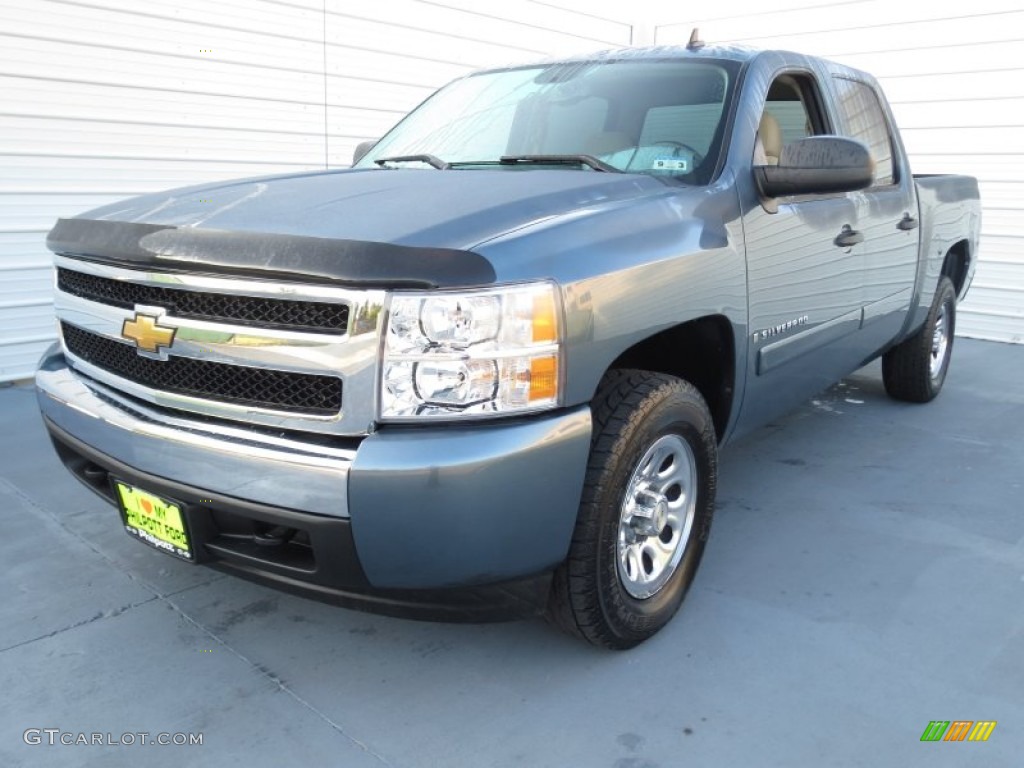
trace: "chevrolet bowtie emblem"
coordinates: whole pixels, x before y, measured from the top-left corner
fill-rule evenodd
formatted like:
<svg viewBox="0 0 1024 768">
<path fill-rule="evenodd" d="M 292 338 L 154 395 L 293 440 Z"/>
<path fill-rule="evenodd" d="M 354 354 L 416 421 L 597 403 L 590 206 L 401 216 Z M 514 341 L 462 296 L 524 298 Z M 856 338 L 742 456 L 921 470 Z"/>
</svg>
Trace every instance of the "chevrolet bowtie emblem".
<svg viewBox="0 0 1024 768">
<path fill-rule="evenodd" d="M 122 327 L 122 337 L 133 341 L 137 349 L 149 352 L 158 352 L 161 347 L 168 347 L 172 344 L 176 331 L 174 327 L 166 327 L 158 325 L 159 317 L 136 312 L 134 318 L 125 320 Z"/>
</svg>

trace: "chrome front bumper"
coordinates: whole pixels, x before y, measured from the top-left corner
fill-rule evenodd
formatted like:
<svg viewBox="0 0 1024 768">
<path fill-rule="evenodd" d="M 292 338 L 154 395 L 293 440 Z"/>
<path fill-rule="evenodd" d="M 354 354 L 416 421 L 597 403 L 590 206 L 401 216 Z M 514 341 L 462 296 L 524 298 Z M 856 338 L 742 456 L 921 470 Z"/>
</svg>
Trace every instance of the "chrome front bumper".
<svg viewBox="0 0 1024 768">
<path fill-rule="evenodd" d="M 56 344 L 43 357 L 35 379 L 41 413 L 57 427 L 105 455 L 111 456 L 143 473 L 218 493 L 259 503 L 337 517 L 348 517 L 347 474 L 355 457 L 355 445 L 345 448 L 309 441 L 298 441 L 219 422 L 173 417 L 126 398 L 102 384 L 79 376 L 68 367 Z"/>
</svg>

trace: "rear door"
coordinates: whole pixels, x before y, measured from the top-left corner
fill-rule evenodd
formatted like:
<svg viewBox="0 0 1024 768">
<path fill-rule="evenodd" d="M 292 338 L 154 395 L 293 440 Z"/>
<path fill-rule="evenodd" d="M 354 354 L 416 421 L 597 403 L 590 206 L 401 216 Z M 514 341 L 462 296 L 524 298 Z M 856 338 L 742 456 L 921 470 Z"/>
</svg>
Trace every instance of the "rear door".
<svg viewBox="0 0 1024 768">
<path fill-rule="evenodd" d="M 914 183 L 897 137 L 891 127 L 891 118 L 874 84 L 845 74 L 832 76 L 838 134 L 863 142 L 868 147 L 875 162 L 875 179 L 871 188 L 851 196 L 857 208 L 858 229 L 864 240 L 855 247 L 863 274 L 862 278 L 863 328 L 860 341 L 866 356 L 871 355 L 891 340 L 902 328 L 911 299 L 917 267 L 919 233 Z"/>
</svg>

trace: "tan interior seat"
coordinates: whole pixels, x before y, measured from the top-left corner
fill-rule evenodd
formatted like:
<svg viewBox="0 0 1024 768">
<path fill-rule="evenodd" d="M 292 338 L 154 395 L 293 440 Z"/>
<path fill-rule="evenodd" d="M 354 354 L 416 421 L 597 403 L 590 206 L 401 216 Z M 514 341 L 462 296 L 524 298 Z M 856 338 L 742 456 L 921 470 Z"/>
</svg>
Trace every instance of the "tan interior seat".
<svg viewBox="0 0 1024 768">
<path fill-rule="evenodd" d="M 768 112 L 764 112 L 761 118 L 757 136 L 757 143 L 755 153 L 755 164 L 778 165 L 782 150 L 783 144 L 781 129 L 775 117 Z"/>
</svg>

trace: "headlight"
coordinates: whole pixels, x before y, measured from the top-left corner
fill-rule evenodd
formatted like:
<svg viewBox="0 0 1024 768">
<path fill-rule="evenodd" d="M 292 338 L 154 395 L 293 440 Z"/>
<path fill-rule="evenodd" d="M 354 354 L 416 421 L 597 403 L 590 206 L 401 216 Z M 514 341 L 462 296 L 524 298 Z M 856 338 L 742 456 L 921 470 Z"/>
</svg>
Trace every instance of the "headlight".
<svg viewBox="0 0 1024 768">
<path fill-rule="evenodd" d="M 559 394 L 560 354 L 560 325 L 556 287 L 548 282 L 529 285 L 468 292 L 395 293 L 391 297 L 381 380 L 381 420 L 407 420 L 427 418 L 477 417 L 537 410 L 557 405 Z"/>
</svg>

